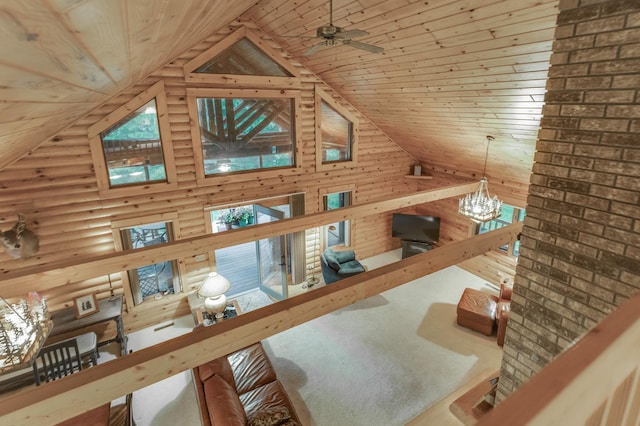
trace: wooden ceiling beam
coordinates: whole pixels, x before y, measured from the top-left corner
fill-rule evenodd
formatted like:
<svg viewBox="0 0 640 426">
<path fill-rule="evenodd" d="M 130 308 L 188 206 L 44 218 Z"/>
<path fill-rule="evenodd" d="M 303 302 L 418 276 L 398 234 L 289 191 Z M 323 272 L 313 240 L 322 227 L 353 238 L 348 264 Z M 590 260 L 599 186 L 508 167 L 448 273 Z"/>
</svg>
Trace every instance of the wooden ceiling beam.
<svg viewBox="0 0 640 426">
<path fill-rule="evenodd" d="M 0 416 L 5 424 L 35 425 L 53 424 L 82 413 L 90 409 L 174 375 L 326 314 L 396 287 L 413 280 L 479 255 L 515 240 L 523 228 L 520 222 L 497 230 L 443 246 L 349 278 L 244 314 L 211 327 L 200 328 L 184 335 L 91 368 L 39 387 L 32 387 L 0 398 Z"/>
<path fill-rule="evenodd" d="M 476 190 L 477 181 L 433 189 L 382 201 L 372 202 L 326 212 L 316 213 L 294 218 L 232 230 L 224 233 L 211 234 L 187 238 L 161 245 L 99 256 L 83 261 L 75 259 L 70 261 L 51 263 L 7 271 L 2 276 L 0 290 L 5 298 L 17 297 L 23 294 L 26 288 L 37 291 L 38 282 L 43 282 L 50 288 L 84 280 L 107 274 L 171 260 L 194 256 L 221 248 L 308 229 L 325 224 L 347 220 L 351 220 L 438 200 L 463 195 Z"/>
</svg>

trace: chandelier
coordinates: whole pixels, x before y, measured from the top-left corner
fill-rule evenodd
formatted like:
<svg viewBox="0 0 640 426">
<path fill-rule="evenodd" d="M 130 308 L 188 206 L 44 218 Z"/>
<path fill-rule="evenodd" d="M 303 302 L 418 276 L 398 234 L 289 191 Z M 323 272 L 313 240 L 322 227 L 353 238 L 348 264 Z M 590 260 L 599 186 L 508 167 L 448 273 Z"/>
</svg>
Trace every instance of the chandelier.
<svg viewBox="0 0 640 426">
<path fill-rule="evenodd" d="M 490 142 L 495 138 L 489 135 L 487 137 L 487 146 L 485 158 L 483 175 L 478 188 L 473 194 L 469 193 L 459 200 L 459 206 L 458 213 L 467 217 L 477 223 L 487 222 L 501 216 L 502 201 L 496 196 L 491 197 L 488 190 L 488 181 L 486 177 L 486 169 Z"/>
</svg>

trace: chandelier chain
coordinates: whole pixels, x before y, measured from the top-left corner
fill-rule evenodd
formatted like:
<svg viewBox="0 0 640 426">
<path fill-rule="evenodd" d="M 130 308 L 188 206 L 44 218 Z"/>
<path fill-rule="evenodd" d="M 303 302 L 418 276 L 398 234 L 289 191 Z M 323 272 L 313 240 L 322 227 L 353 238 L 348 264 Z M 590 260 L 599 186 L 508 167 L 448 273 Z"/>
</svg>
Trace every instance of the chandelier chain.
<svg viewBox="0 0 640 426">
<path fill-rule="evenodd" d="M 486 136 L 487 140 L 487 144 L 485 156 L 484 166 L 483 173 L 483 177 L 486 177 L 486 172 L 488 159 L 489 147 L 491 141 L 494 140 L 494 137 L 490 135 L 488 135 Z"/>
</svg>

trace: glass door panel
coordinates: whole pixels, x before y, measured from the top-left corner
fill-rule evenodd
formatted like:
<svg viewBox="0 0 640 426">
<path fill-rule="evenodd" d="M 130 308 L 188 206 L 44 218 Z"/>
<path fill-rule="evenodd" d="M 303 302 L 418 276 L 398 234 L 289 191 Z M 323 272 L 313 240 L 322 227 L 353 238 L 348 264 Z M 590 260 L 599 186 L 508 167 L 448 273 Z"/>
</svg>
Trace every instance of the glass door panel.
<svg viewBox="0 0 640 426">
<path fill-rule="evenodd" d="M 284 236 L 277 236 L 256 241 L 256 246 L 258 254 L 259 288 L 263 291 L 277 300 L 282 300 L 287 298 L 287 293 L 285 244 L 285 240 Z M 283 219 L 285 214 L 280 211 L 259 205 L 254 205 L 256 222 L 258 224 L 262 224 Z"/>
</svg>

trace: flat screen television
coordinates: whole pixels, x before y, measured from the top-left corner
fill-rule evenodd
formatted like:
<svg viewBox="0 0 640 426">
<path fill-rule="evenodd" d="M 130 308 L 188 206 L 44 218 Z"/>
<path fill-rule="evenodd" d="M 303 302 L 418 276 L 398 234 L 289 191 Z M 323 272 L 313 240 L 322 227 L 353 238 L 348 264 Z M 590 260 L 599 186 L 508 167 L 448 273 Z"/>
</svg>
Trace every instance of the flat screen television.
<svg viewBox="0 0 640 426">
<path fill-rule="evenodd" d="M 440 217 L 393 213 L 392 224 L 392 237 L 396 237 L 405 240 L 429 243 L 434 243 L 438 241 L 440 228 Z"/>
</svg>

